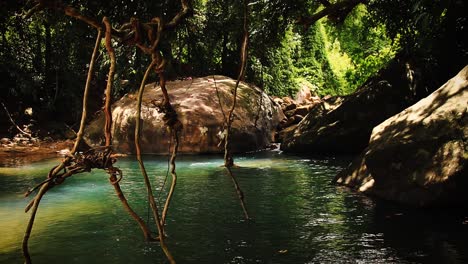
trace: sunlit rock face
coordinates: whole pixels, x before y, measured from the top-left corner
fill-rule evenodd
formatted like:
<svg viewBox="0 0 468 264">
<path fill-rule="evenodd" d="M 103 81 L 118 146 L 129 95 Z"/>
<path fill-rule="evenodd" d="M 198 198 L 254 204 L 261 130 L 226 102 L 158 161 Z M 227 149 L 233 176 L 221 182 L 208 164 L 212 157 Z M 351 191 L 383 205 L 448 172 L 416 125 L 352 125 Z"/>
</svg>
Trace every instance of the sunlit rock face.
<svg viewBox="0 0 468 264">
<path fill-rule="evenodd" d="M 468 175 L 466 165 L 468 157 L 468 116 L 467 112 L 468 100 L 468 65 L 460 73 L 427 97 L 400 113 L 388 119 L 373 129 L 368 148 L 345 170 L 335 177 L 335 183 L 347 185 L 362 192 L 373 194 L 383 198 L 417 206 L 443 205 L 456 203 L 465 204 L 468 200 Z"/>
<path fill-rule="evenodd" d="M 168 82 L 166 86 L 168 90 L 172 104 L 183 126 L 180 136 L 179 153 L 219 153 L 224 151 L 224 141 L 222 141 L 224 130 L 224 120 L 233 104 L 233 94 L 236 80 L 223 76 L 210 76 L 203 78 L 197 78 L 190 80 Z M 232 142 L 232 151 L 237 152 L 245 152 L 264 148 L 272 142 L 275 130 L 279 122 L 284 116 L 280 108 L 264 93 L 258 88 L 241 82 L 237 92 L 238 99 L 234 114 Z M 141 116 L 143 121 L 141 136 L 142 152 L 159 154 L 168 153 L 172 143 L 170 135 L 163 122 L 163 116 L 154 105 L 153 100 L 162 101 L 162 93 L 160 87 L 153 83 L 146 86 L 143 96 Z M 116 151 L 123 153 L 135 153 L 134 138 L 137 96 L 136 92 L 125 96 L 113 104 L 112 108 L 113 124 L 113 145 Z M 99 145 L 104 141 L 103 127 L 104 121 L 104 116 L 101 112 L 96 119 L 91 122 L 86 131 L 85 137 L 88 143 L 94 146 Z"/>
<path fill-rule="evenodd" d="M 414 103 L 414 90 L 418 83 L 418 79 L 413 77 L 412 70 L 404 60 L 396 60 L 368 81 L 353 94 L 346 96 L 341 102 L 341 98 L 331 98 L 320 104 L 315 105 L 295 129 L 284 133 L 281 149 L 287 152 L 314 154 L 355 154 L 361 152 L 367 145 L 373 128 L 380 123 Z"/>
</svg>

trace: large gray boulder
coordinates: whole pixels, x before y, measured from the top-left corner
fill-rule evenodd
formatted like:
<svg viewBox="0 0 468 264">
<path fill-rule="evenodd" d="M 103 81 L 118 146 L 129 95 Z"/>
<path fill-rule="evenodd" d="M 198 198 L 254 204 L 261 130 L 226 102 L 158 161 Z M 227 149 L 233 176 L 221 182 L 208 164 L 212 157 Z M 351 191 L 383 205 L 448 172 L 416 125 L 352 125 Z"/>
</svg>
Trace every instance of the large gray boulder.
<svg viewBox="0 0 468 264">
<path fill-rule="evenodd" d="M 466 165 L 468 157 L 468 117 L 467 113 L 468 99 L 468 65 L 460 73 L 427 97 L 400 113 L 388 119 L 373 129 L 368 148 L 345 170 L 336 176 L 334 181 L 339 184 L 347 185 L 361 192 L 375 195 L 382 198 L 416 206 L 427 206 L 465 204 L 468 200 L 468 175 Z"/>
<path fill-rule="evenodd" d="M 393 115 L 398 113 L 413 103 L 414 92 L 419 80 L 414 76 L 410 66 L 406 61 L 397 59 L 386 68 L 381 71 L 374 77 L 370 79 L 359 89 L 354 93 L 345 97 L 342 103 L 337 108 L 331 108 L 326 105 L 317 105 L 299 124 L 295 130 L 290 131 L 284 136 L 281 149 L 288 152 L 315 154 L 352 154 L 359 153 L 367 146 L 372 129 L 377 125 Z"/>
<path fill-rule="evenodd" d="M 168 82 L 167 86 L 172 104 L 183 126 L 180 136 L 179 153 L 219 153 L 224 151 L 224 145 L 222 141 L 224 128 L 224 113 L 226 117 L 233 102 L 233 92 L 235 85 L 235 80 L 224 76 L 211 76 L 203 78 L 197 78 L 190 80 Z M 264 148 L 272 142 L 275 130 L 280 121 L 285 117 L 280 108 L 263 92 L 258 88 L 241 82 L 239 86 L 237 106 L 234 112 L 232 143 L 232 151 L 237 152 L 245 152 Z M 155 84 L 148 84 L 143 95 L 142 112 L 143 126 L 141 136 L 142 153 L 168 153 L 170 146 L 170 134 L 167 130 L 162 119 L 162 115 L 153 104 L 153 100 L 161 100 L 162 94 L 160 87 Z M 113 104 L 112 108 L 113 124 L 113 145 L 115 150 L 122 153 L 134 153 L 134 135 L 137 97 L 135 93 L 125 95 L 125 96 Z M 103 132 L 104 116 L 101 112 L 89 125 L 85 135 L 86 142 L 93 146 L 102 144 L 104 137 Z"/>
</svg>

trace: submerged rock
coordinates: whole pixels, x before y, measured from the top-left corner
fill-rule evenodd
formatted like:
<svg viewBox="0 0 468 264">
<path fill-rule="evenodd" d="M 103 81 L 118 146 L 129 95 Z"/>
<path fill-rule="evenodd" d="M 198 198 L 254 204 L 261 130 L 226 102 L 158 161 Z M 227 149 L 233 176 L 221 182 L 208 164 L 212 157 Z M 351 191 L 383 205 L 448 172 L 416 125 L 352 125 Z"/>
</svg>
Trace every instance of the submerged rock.
<svg viewBox="0 0 468 264">
<path fill-rule="evenodd" d="M 372 129 L 384 120 L 408 107 L 412 101 L 413 90 L 418 81 L 410 73 L 410 69 L 407 63 L 397 60 L 368 81 L 353 94 L 348 96 L 343 99 L 338 97 L 324 98 L 323 103 L 316 105 L 304 119 L 299 124 L 295 130 L 291 131 L 285 135 L 281 147 L 283 151 L 315 154 L 342 154 L 359 153 L 367 146 Z"/>
<path fill-rule="evenodd" d="M 224 145 L 222 141 L 224 130 L 224 115 L 227 116 L 233 102 L 233 93 L 236 80 L 223 76 L 212 76 L 190 80 L 169 82 L 167 86 L 172 104 L 183 126 L 180 138 L 179 153 L 219 153 L 224 151 Z M 232 150 L 236 152 L 252 151 L 266 147 L 272 142 L 275 130 L 277 126 L 284 116 L 280 108 L 263 92 L 258 88 L 241 82 L 238 89 L 238 99 L 233 121 Z M 141 136 L 142 153 L 168 153 L 171 144 L 170 135 L 162 120 L 163 114 L 153 105 L 152 101 L 162 99 L 162 93 L 160 87 L 155 84 L 147 84 L 143 97 L 141 116 L 143 120 L 143 126 Z M 113 124 L 113 145 L 116 151 L 124 153 L 134 153 L 134 136 L 137 96 L 133 93 L 125 96 L 113 104 L 112 108 Z M 85 138 L 90 145 L 100 145 L 104 139 L 103 130 L 104 116 L 101 112 L 98 117 L 90 123 L 85 133 Z"/>
<path fill-rule="evenodd" d="M 363 192 L 375 195 L 390 200 L 412 205 L 421 206 L 464 204 L 468 201 L 468 175 L 466 165 L 468 157 L 468 116 L 467 112 L 468 94 L 468 65 L 460 73 L 427 97 L 400 113 L 388 119 L 373 129 L 368 148 L 345 170 L 336 176 L 335 183 L 346 185 Z"/>
</svg>

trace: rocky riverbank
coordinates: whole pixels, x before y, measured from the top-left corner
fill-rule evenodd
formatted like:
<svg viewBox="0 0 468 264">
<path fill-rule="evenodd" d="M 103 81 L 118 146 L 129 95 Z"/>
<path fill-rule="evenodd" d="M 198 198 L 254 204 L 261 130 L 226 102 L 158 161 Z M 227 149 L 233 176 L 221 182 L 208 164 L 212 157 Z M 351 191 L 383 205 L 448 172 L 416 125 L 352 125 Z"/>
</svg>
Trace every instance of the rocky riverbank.
<svg viewBox="0 0 468 264">
<path fill-rule="evenodd" d="M 348 168 L 336 176 L 333 182 L 348 186 L 360 192 L 374 195 L 389 200 L 415 206 L 446 206 L 461 205 L 465 206 L 468 199 L 468 175 L 467 171 L 468 151 L 468 65 L 463 70 L 441 87 L 427 97 L 400 113 L 391 117 L 373 129 L 368 146 L 352 163 Z"/>
<path fill-rule="evenodd" d="M 11 138 L 2 138 L 0 148 L 0 166 L 17 166 L 33 162 L 56 157 L 59 158 L 68 153 L 68 151 L 73 147 L 73 140 L 53 140 L 50 138 L 43 139 L 23 137 L 15 137 Z"/>
</svg>

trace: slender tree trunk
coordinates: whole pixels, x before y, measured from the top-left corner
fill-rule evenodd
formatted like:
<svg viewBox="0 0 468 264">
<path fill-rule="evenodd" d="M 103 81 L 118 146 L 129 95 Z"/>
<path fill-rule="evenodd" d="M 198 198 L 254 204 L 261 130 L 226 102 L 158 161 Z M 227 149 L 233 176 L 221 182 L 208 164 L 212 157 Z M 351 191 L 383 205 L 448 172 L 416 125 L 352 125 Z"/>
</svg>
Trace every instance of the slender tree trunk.
<svg viewBox="0 0 468 264">
<path fill-rule="evenodd" d="M 192 47 L 191 42 L 192 44 L 192 38 L 190 34 L 190 30 L 188 30 L 188 26 L 186 26 L 187 36 L 187 41 L 186 46 L 187 44 L 187 62 L 189 65 L 191 69 L 193 64 L 192 57 Z M 185 75 L 193 75 L 192 71 L 190 71 L 190 72 Z"/>
<path fill-rule="evenodd" d="M 36 24 L 35 31 L 36 44 L 35 46 L 36 50 L 35 52 L 35 56 L 33 60 L 33 66 L 36 72 L 40 73 L 44 73 L 44 71 L 42 63 L 43 59 L 42 44 L 43 42 L 41 33 L 41 29 L 38 24 L 37 26 Z"/>
<path fill-rule="evenodd" d="M 51 63 L 52 50 L 51 43 L 51 33 L 50 24 L 48 23 L 44 23 L 45 33 L 45 40 L 44 61 L 44 88 L 46 89 L 46 93 L 49 91 L 52 86 L 52 82 L 53 76 L 52 78 Z"/>
</svg>

